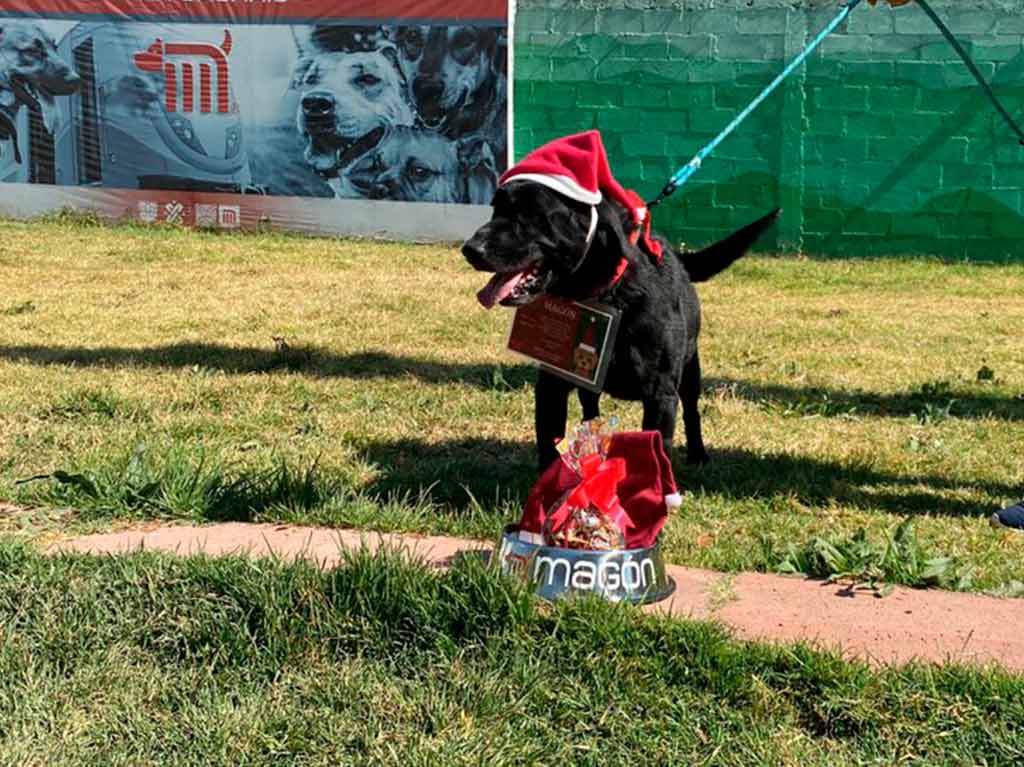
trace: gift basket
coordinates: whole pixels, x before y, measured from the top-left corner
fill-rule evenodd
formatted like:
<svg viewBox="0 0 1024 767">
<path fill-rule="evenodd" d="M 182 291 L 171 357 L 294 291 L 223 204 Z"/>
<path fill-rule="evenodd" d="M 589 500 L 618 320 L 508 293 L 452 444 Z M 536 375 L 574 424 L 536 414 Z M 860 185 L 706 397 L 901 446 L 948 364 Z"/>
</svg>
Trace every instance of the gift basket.
<svg viewBox="0 0 1024 767">
<path fill-rule="evenodd" d="M 647 603 L 662 600 L 673 592 L 676 584 L 667 576 L 658 541 L 670 509 L 681 505 L 671 467 L 659 432 L 615 432 L 616 422 L 597 419 L 581 424 L 570 438 L 559 443 L 560 460 L 554 462 L 534 485 L 519 523 L 505 528 L 497 560 L 502 571 L 524 578 L 541 597 L 554 600 L 571 594 L 592 593 L 612 601 Z"/>
</svg>

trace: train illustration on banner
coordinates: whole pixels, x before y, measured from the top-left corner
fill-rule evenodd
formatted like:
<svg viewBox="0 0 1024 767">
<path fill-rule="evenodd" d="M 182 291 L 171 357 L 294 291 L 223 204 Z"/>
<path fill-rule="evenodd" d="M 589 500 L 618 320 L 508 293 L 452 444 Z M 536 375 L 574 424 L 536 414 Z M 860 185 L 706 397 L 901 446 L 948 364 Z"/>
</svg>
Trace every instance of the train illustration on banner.
<svg viewBox="0 0 1024 767">
<path fill-rule="evenodd" d="M 7 79 L 26 83 L 8 142 L 16 144 L 0 156 L 0 179 L 9 182 L 238 193 L 253 191 L 241 119 L 229 79 L 230 32 L 223 30 L 221 45 L 206 42 L 170 43 L 144 36 L 151 26 L 81 23 L 70 30 L 59 44 L 50 44 L 43 72 L 35 76 L 10 73 Z M 28 41 L 48 41 L 39 24 L 16 21 Z M 54 70 L 70 72 L 62 88 L 54 89 Z"/>
</svg>

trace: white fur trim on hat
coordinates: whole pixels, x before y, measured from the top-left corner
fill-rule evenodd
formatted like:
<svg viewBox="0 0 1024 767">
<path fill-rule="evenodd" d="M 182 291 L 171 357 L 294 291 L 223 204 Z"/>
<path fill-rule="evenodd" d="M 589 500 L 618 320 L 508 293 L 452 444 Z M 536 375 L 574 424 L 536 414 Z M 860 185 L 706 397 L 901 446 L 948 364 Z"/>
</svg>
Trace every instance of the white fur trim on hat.
<svg viewBox="0 0 1024 767">
<path fill-rule="evenodd" d="M 683 499 L 680 493 L 674 493 L 665 496 L 665 502 L 668 509 L 671 510 L 681 507 Z"/>
<path fill-rule="evenodd" d="M 574 179 L 569 176 L 554 174 L 521 173 L 510 177 L 501 185 L 503 186 L 514 181 L 529 181 L 543 185 L 571 199 L 591 205 L 597 205 L 603 199 L 600 190 L 593 192 L 586 189 Z"/>
</svg>

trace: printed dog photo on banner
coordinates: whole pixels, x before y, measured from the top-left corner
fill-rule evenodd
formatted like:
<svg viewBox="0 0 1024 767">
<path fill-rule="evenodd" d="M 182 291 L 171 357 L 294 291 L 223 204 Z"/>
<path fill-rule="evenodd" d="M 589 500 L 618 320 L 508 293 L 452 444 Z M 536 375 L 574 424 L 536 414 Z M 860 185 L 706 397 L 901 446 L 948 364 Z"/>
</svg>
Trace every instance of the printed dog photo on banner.
<svg viewBox="0 0 1024 767">
<path fill-rule="evenodd" d="M 507 157 L 507 30 L 491 26 L 371 26 L 327 23 L 295 26 L 2 19 L 0 27 L 0 181 L 130 189 L 236 193 L 488 205 Z"/>
<path fill-rule="evenodd" d="M 308 163 L 338 197 L 489 204 L 506 157 L 507 45 L 504 30 L 466 26 L 434 27 L 423 26 L 365 27 L 321 25 L 308 30 L 295 29 L 298 57 L 293 86 L 299 93 L 296 121 Z"/>
<path fill-rule="evenodd" d="M 56 99 L 75 93 L 82 82 L 70 60 L 59 51 L 52 33 L 39 22 L 17 20 L 0 20 L 0 180 L 34 183 L 54 183 L 54 134 L 61 125 L 61 112 Z"/>
</svg>

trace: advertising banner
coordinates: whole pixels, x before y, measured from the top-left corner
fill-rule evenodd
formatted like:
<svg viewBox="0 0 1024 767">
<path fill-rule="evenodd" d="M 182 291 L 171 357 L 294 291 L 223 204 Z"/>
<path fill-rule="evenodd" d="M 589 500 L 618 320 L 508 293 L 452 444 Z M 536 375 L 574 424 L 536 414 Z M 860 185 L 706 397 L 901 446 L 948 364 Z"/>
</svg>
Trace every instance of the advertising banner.
<svg viewBox="0 0 1024 767">
<path fill-rule="evenodd" d="M 508 155 L 508 9 L 505 0 L 193 0 L 0 0 L 0 214 L 23 216 L 74 205 L 118 217 L 225 228 L 271 225 L 297 230 L 458 240 L 482 221 Z"/>
</svg>

